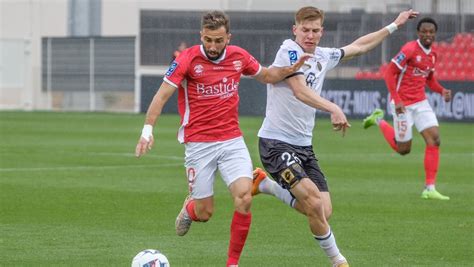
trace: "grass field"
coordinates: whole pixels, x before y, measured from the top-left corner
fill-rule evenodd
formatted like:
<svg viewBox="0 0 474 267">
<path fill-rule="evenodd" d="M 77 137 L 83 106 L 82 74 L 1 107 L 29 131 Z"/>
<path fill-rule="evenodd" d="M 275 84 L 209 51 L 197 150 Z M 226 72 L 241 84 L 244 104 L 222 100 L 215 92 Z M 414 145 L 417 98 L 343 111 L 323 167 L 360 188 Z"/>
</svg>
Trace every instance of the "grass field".
<svg viewBox="0 0 474 267">
<path fill-rule="evenodd" d="M 144 115 L 89 113 L 0 112 L 0 266 L 129 266 L 135 253 L 147 248 L 159 249 L 168 257 L 173 267 L 188 266 L 225 266 L 232 206 L 226 187 L 219 178 L 216 183 L 215 214 L 208 223 L 194 224 L 186 237 L 177 237 L 174 232 L 174 220 L 181 207 L 187 188 L 183 165 L 183 147 L 175 139 L 179 121 L 178 116 L 163 116 L 155 130 L 156 143 L 151 153 L 138 160 L 133 154 L 143 121 Z M 414 138 L 412 153 L 402 158 L 390 150 L 377 129 L 362 130 L 359 121 L 352 121 L 353 126 L 345 138 L 333 133 L 327 120 L 320 120 L 315 135 L 315 151 L 328 178 L 333 200 L 334 212 L 330 222 L 342 251 L 353 266 L 474 266 L 474 177 L 474 124 L 441 123 L 442 152 L 437 188 L 452 199 L 445 202 L 423 200 L 419 198 L 423 185 L 423 142 L 418 135 Z M 252 203 L 253 223 L 239 266 L 329 266 L 329 262 L 311 237 L 305 218 L 270 196 L 258 195 Z M 256 134 L 263 118 L 241 118 L 241 125 L 255 165 L 260 167 Z"/>
</svg>

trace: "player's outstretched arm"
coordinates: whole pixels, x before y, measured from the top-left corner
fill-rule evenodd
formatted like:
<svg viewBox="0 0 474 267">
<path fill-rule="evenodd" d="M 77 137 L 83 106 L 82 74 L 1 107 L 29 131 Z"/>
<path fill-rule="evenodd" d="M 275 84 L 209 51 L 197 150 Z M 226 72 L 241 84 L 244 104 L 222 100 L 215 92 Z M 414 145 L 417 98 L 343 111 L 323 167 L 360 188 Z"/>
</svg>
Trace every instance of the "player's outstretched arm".
<svg viewBox="0 0 474 267">
<path fill-rule="evenodd" d="M 284 67 L 272 67 L 270 68 L 262 67 L 261 71 L 253 78 L 263 83 L 269 83 L 273 84 L 281 81 L 290 75 L 298 71 L 304 64 L 306 60 L 307 60 L 314 55 L 304 53 L 301 57 L 296 63 L 290 66 Z"/>
<path fill-rule="evenodd" d="M 342 48 L 345 52 L 342 60 L 348 60 L 355 57 L 366 53 L 374 48 L 382 42 L 386 37 L 405 24 L 408 20 L 416 17 L 419 13 L 410 9 L 411 10 L 401 12 L 397 18 L 392 23 L 385 27 L 377 31 L 363 36 L 359 38 L 350 44 Z"/>
<path fill-rule="evenodd" d="M 161 113 L 163 107 L 172 95 L 176 89 L 175 87 L 171 85 L 166 82 L 163 82 L 154 97 L 148 109 L 145 120 L 145 124 L 143 128 L 142 133 L 136 146 L 135 154 L 137 158 L 144 154 L 151 149 L 154 142 L 153 133 L 153 127 Z"/>
<path fill-rule="evenodd" d="M 348 121 L 345 115 L 339 106 L 325 99 L 319 95 L 314 91 L 307 86 L 303 75 L 298 75 L 285 79 L 287 83 L 293 91 L 296 98 L 304 103 L 309 106 L 323 111 L 329 112 L 331 115 L 331 120 L 333 127 L 334 131 L 342 131 L 344 137 L 346 129 L 351 126 Z"/>
</svg>

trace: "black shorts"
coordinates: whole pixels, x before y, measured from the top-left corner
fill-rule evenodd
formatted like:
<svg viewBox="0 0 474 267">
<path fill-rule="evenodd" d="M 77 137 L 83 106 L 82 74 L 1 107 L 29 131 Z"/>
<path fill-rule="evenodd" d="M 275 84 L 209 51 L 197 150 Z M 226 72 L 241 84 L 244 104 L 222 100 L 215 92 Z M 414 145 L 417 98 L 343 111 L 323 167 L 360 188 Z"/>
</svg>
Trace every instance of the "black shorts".
<svg viewBox="0 0 474 267">
<path fill-rule="evenodd" d="M 291 189 L 300 180 L 305 177 L 307 177 L 313 181 L 321 192 L 327 192 L 329 191 L 326 179 L 317 162 L 318 161 L 313 151 L 312 146 L 299 146 L 293 145 L 274 139 L 259 138 L 259 148 L 260 158 L 264 168 L 284 189 Z"/>
</svg>

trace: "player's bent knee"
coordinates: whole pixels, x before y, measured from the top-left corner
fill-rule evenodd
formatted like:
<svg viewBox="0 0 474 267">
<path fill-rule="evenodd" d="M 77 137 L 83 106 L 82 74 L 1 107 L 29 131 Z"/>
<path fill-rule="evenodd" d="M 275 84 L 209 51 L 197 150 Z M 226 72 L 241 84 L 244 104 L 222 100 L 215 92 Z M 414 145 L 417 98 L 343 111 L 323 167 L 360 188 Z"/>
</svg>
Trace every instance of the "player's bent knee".
<svg viewBox="0 0 474 267">
<path fill-rule="evenodd" d="M 205 222 L 209 221 L 212 216 L 213 212 L 211 211 L 201 211 L 203 212 L 199 213 L 196 214 L 200 222 Z"/>
<path fill-rule="evenodd" d="M 242 204 L 246 206 L 246 205 L 250 205 L 252 201 L 252 197 L 250 193 L 248 194 L 246 194 L 240 197 L 239 199 Z"/>
<path fill-rule="evenodd" d="M 398 153 L 403 156 L 409 154 L 411 150 L 409 149 L 400 149 L 399 148 Z"/>
<path fill-rule="evenodd" d="M 252 197 L 250 193 L 246 194 L 240 195 L 234 198 L 234 204 L 235 208 L 238 212 L 245 213 L 249 212 L 250 210 L 252 199 Z"/>
<path fill-rule="evenodd" d="M 332 214 L 332 207 L 326 207 L 325 205 L 324 210 L 324 214 L 326 218 L 326 220 L 329 220 Z"/>
<path fill-rule="evenodd" d="M 323 204 L 322 199 L 318 196 L 312 196 L 303 200 L 302 203 L 304 204 L 306 213 L 309 216 L 317 216 L 319 217 L 323 214 L 321 214 L 323 211 Z"/>
<path fill-rule="evenodd" d="M 195 210 L 196 215 L 200 222 L 206 222 L 212 217 L 213 213 L 213 206 L 206 205 L 200 207 Z"/>
</svg>

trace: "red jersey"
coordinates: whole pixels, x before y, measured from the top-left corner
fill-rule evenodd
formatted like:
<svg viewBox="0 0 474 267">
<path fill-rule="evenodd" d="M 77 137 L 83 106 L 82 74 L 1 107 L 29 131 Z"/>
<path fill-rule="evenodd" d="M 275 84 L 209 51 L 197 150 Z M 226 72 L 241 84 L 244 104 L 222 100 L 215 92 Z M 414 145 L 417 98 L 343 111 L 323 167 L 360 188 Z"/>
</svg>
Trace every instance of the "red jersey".
<svg viewBox="0 0 474 267">
<path fill-rule="evenodd" d="M 178 99 L 178 108 L 181 119 L 181 126 L 178 132 L 178 139 L 181 143 L 192 142 L 206 142 L 223 141 L 242 136 L 238 120 L 238 105 L 239 101 L 238 90 L 241 75 L 257 75 L 261 68 L 259 62 L 245 50 L 236 46 L 227 46 L 222 56 L 216 62 L 208 59 L 201 45 L 196 45 L 185 50 L 172 62 L 169 69 L 165 75 L 164 80 L 179 90 Z"/>
<path fill-rule="evenodd" d="M 437 54 L 432 47 L 429 49 L 424 48 L 418 40 L 406 43 L 398 54 L 391 60 L 401 71 L 398 77 L 396 88 L 399 97 L 405 106 L 422 101 L 426 99 L 425 91 L 425 87 L 428 78 L 432 76 L 435 69 L 435 65 L 437 58 Z"/>
</svg>

